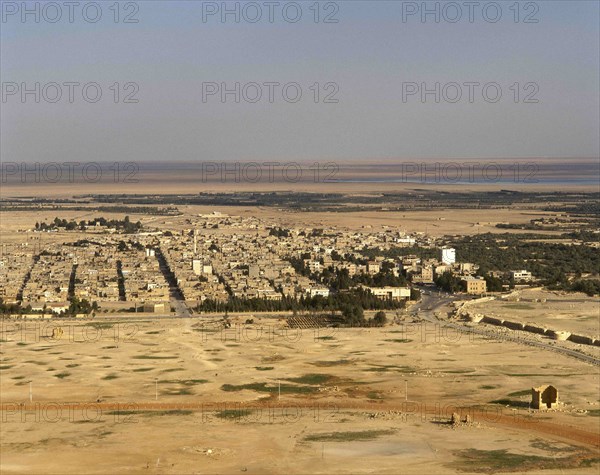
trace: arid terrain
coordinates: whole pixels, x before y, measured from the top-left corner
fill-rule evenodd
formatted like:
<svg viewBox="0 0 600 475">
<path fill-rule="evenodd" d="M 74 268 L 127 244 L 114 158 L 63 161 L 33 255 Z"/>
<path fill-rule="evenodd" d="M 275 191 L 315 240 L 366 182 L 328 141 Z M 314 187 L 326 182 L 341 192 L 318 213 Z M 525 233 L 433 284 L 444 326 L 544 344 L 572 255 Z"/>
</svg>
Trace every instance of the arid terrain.
<svg viewBox="0 0 600 475">
<path fill-rule="evenodd" d="M 492 316 L 497 316 L 516 321 L 526 323 L 530 322 L 560 331 L 579 332 L 593 336 L 600 335 L 600 322 L 598 314 L 600 307 L 600 301 L 596 298 L 592 298 L 579 294 L 567 294 L 559 292 L 552 292 L 536 289 L 525 289 L 517 293 L 518 297 L 511 299 L 513 301 L 493 301 L 474 305 L 472 310 Z"/>
<path fill-rule="evenodd" d="M 388 313 L 389 323 L 383 328 L 289 328 L 285 313 L 269 315 L 256 313 L 196 315 L 192 318 L 154 317 L 150 314 L 99 314 L 95 319 L 3 319 L 1 336 L 2 474 L 49 473 L 374 473 L 464 473 L 597 473 L 600 461 L 600 374 L 596 365 L 547 348 L 455 330 L 421 320 L 412 306 Z M 327 227 L 349 232 L 373 232 L 394 229 L 431 236 L 534 232 L 522 229 L 499 229 L 496 222 L 525 225 L 532 219 L 557 215 L 534 206 L 519 205 L 486 212 L 479 209 L 440 209 L 405 211 L 308 212 L 272 207 L 178 205 L 180 217 L 127 213 L 145 226 L 179 232 L 190 227 L 185 219 L 216 212 L 231 216 L 256 217 L 286 227 Z M 523 289 L 517 298 L 472 304 L 474 312 L 598 335 L 598 297 Z M 56 216 L 77 221 L 102 215 L 109 219 L 122 219 L 123 213 L 98 212 L 94 204 L 84 204 L 78 209 L 7 210 L 2 212 L 2 244 L 41 246 L 89 238 L 93 233 L 59 231 L 45 234 L 31 232 L 33 222 L 51 222 Z M 531 388 L 549 383 L 559 389 L 559 409 L 536 411 L 530 409 Z M 452 315 L 451 298 L 440 307 L 423 309 L 426 315 Z M 228 229 L 203 230 L 204 235 L 226 238 Z M 598 361 L 598 347 L 588 346 L 583 353 Z M 541 231 L 535 233 L 556 240 L 562 231 Z M 577 344 L 556 341 L 557 346 L 577 351 Z M 550 345 L 548 337 L 538 337 L 539 342 Z"/>
<path fill-rule="evenodd" d="M 571 1 L 213 0 L 0 1 L 0 475 L 600 475 L 600 1 Z"/>
<path fill-rule="evenodd" d="M 380 329 L 285 329 L 282 320 L 264 318 L 245 326 L 241 317 L 227 330 L 208 320 L 100 320 L 93 322 L 4 322 L 2 352 L 2 401 L 4 405 L 2 431 L 2 473 L 102 473 L 120 471 L 131 473 L 277 473 L 345 473 L 370 473 L 375 463 L 380 473 L 415 473 L 426 467 L 428 472 L 530 472 L 558 473 L 577 464 L 576 473 L 597 473 L 599 404 L 597 367 L 522 345 L 457 334 L 420 334 L 400 324 Z M 559 388 L 563 406 L 557 411 L 530 414 L 528 407 L 530 387 L 550 383 Z M 449 423 L 453 412 L 472 415 L 472 423 L 453 425 Z M 52 328 L 63 328 L 63 335 L 52 337 Z M 29 403 L 29 381 L 32 381 L 32 403 Z"/>
</svg>

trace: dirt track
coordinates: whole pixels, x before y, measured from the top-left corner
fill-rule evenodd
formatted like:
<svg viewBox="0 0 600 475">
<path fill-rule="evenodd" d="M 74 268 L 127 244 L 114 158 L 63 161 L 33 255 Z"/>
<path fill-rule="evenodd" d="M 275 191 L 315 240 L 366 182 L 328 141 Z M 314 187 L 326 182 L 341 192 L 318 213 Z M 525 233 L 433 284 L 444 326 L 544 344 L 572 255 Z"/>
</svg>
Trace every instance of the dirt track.
<svg viewBox="0 0 600 475">
<path fill-rule="evenodd" d="M 401 404 L 384 403 L 375 405 L 363 402 L 330 401 L 322 403 L 322 409 L 333 412 L 343 409 L 368 411 L 373 412 L 398 411 L 405 415 L 419 416 L 424 419 L 432 420 L 449 419 L 453 412 L 460 414 L 462 419 L 467 414 L 471 416 L 473 421 L 506 426 L 531 433 L 535 432 L 560 439 L 590 446 L 600 451 L 600 432 L 592 432 L 573 426 L 552 422 L 542 421 L 523 413 L 503 414 L 501 408 L 490 410 L 477 407 L 446 406 L 435 411 L 423 410 L 425 406 L 418 403 L 409 401 Z M 120 411 L 127 415 L 133 412 L 178 410 L 214 412 L 226 408 L 231 409 L 232 405 L 221 401 L 216 402 L 192 403 L 131 402 L 125 403 L 104 402 L 96 403 L 82 402 L 84 403 L 70 402 L 60 403 L 61 409 L 72 411 L 86 407 L 98 411 Z M 273 398 L 266 398 L 261 401 L 234 403 L 237 411 L 246 411 L 270 408 L 281 410 L 290 409 L 315 408 L 315 401 L 296 401 L 292 404 L 280 404 Z M 10 403 L 1 403 L 0 411 L 13 413 L 39 410 L 41 403 L 20 404 Z"/>
</svg>

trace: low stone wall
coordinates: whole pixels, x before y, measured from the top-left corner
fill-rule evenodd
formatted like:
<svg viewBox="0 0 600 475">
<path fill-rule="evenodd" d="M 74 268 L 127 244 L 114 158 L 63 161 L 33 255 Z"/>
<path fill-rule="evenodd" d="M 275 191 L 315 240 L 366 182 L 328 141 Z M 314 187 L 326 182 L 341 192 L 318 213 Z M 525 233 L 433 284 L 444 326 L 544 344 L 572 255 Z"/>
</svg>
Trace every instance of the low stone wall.
<svg viewBox="0 0 600 475">
<path fill-rule="evenodd" d="M 526 324 L 523 329 L 525 331 L 538 334 L 545 335 L 547 334 L 548 330 L 548 329 L 541 327 L 535 326 L 530 324 Z"/>
<path fill-rule="evenodd" d="M 503 326 L 513 330 L 524 330 L 525 326 L 526 325 L 520 322 L 513 322 L 504 320 Z"/>
<path fill-rule="evenodd" d="M 547 336 L 558 341 L 569 341 L 580 344 L 600 346 L 600 339 L 596 339 L 590 336 L 573 334 L 567 331 L 563 331 L 548 329 L 531 324 L 506 320 L 500 318 L 487 316 L 476 313 L 472 313 L 464 306 L 460 306 L 456 312 L 456 316 L 463 317 L 472 322 L 477 323 L 481 322 L 497 326 L 502 326 L 515 331 L 524 331 L 541 335 Z"/>
<path fill-rule="evenodd" d="M 492 317 L 485 316 L 480 320 L 484 323 L 486 323 L 494 325 L 503 326 L 505 322 L 503 319 Z"/>
<path fill-rule="evenodd" d="M 573 342 L 576 343 L 590 345 L 594 345 L 595 339 L 587 336 L 571 334 L 568 338 L 568 340 Z"/>
</svg>

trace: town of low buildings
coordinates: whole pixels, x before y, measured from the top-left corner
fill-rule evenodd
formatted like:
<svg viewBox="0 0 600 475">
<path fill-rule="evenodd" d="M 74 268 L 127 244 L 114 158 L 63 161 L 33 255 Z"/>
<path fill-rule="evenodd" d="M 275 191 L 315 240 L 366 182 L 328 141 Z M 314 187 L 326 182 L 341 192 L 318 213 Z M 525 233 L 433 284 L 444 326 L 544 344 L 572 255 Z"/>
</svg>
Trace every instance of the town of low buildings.
<svg viewBox="0 0 600 475">
<path fill-rule="evenodd" d="M 424 259 L 415 255 L 406 255 L 396 258 L 384 258 L 386 250 L 407 245 L 434 248 L 430 238 L 422 234 L 409 235 L 395 230 L 352 232 L 336 229 L 315 230 L 308 228 L 291 228 L 283 235 L 271 232 L 274 224 L 252 217 L 238 217 L 216 213 L 183 218 L 170 229 L 155 229 L 132 235 L 123 235 L 95 226 L 70 232 L 53 230 L 52 237 L 26 243 L 12 250 L 10 259 L 6 250 L 0 260 L 0 295 L 5 303 L 20 303 L 22 307 L 37 311 L 65 312 L 73 298 L 96 303 L 100 312 L 138 312 L 170 313 L 174 291 L 191 310 L 207 301 L 226 302 L 230 299 L 260 299 L 271 301 L 329 296 L 333 290 L 319 282 L 318 275 L 333 270 L 346 270 L 349 278 L 361 274 L 376 276 L 385 268 L 395 276 L 405 276 L 413 284 L 432 284 L 438 275 L 449 272 L 462 280 L 467 294 L 478 295 L 486 292 L 486 280 L 475 276 L 478 267 L 471 263 L 457 262 L 455 249 L 445 247 L 439 248 L 439 258 Z M 397 300 L 410 299 L 411 287 L 365 286 L 371 294 L 381 299 Z M 516 282 L 530 282 L 534 279 L 529 271 L 520 270 L 509 273 Z M 368 258 L 360 251 L 366 248 L 381 250 L 381 255 Z M 307 272 L 298 272 L 291 263 L 293 259 L 300 260 Z M 91 233 L 94 239 L 81 239 Z"/>
</svg>

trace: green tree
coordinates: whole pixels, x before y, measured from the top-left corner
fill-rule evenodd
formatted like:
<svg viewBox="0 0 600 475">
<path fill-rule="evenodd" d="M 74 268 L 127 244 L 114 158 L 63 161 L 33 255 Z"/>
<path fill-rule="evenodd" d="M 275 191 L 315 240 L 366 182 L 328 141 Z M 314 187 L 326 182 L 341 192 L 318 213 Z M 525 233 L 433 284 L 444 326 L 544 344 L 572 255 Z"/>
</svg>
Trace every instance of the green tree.
<svg viewBox="0 0 600 475">
<path fill-rule="evenodd" d="M 387 322 L 387 318 L 385 312 L 381 311 L 378 311 L 375 315 L 373 319 L 373 324 L 378 327 L 384 327 Z"/>
</svg>

